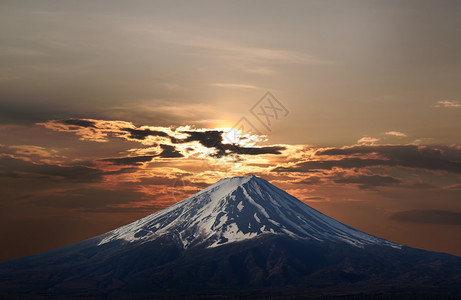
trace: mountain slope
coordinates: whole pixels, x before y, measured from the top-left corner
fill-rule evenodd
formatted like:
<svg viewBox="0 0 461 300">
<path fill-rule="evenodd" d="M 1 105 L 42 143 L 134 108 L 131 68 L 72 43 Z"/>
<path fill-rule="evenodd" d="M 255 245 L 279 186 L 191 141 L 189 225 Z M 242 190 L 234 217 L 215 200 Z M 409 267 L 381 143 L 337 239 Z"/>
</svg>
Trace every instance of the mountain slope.
<svg viewBox="0 0 461 300">
<path fill-rule="evenodd" d="M 0 298 L 108 298 L 150 298 L 182 299 L 186 297 L 236 298 L 299 297 L 328 297 L 357 294 L 367 297 L 378 295 L 405 299 L 415 294 L 419 297 L 456 298 L 461 292 L 461 257 L 415 249 L 387 241 L 356 230 L 322 214 L 260 178 L 250 176 L 224 179 L 194 195 L 164 210 L 102 235 L 83 242 L 37 255 L 0 263 Z"/>
</svg>

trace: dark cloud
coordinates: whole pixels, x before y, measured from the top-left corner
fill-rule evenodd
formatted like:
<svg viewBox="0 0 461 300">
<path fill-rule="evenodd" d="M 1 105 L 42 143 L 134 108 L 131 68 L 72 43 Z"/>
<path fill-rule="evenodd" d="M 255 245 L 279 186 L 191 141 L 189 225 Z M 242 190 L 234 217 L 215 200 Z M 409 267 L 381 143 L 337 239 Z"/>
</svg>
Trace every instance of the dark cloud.
<svg viewBox="0 0 461 300">
<path fill-rule="evenodd" d="M 142 201 L 144 194 L 130 189 L 125 189 L 109 190 L 94 188 L 79 188 L 77 189 L 67 190 L 64 192 L 58 192 L 46 195 L 47 196 L 36 195 L 30 202 L 36 205 L 60 208 L 66 208 L 90 210 L 102 210 L 111 209 L 110 205 L 129 204 L 129 203 Z M 129 208 L 128 210 L 125 212 L 129 212 Z"/>
<path fill-rule="evenodd" d="M 324 169 L 329 170 L 335 167 L 347 169 L 354 168 L 361 168 L 375 166 L 389 166 L 415 168 L 438 171 L 444 171 L 461 174 L 461 161 L 449 159 L 456 157 L 455 152 L 461 152 L 461 150 L 451 148 L 449 152 L 447 147 L 442 148 L 434 146 L 399 145 L 397 146 L 358 146 L 339 148 L 335 148 L 317 151 L 316 156 L 319 160 L 299 163 L 292 167 L 279 167 L 272 170 L 278 172 L 306 172 L 317 169 Z M 330 160 L 332 156 L 372 155 L 373 154 L 381 156 L 381 158 L 369 158 L 347 157 L 335 160 Z M 329 160 L 321 160 L 322 156 L 329 156 Z M 445 153 L 450 153 L 449 158 Z"/>
<path fill-rule="evenodd" d="M 278 172 L 311 172 L 314 170 L 330 170 L 335 167 L 347 169 L 354 168 L 362 168 L 367 167 L 374 166 L 395 165 L 392 161 L 377 159 L 346 158 L 338 160 L 310 161 L 299 163 L 294 166 L 286 167 L 278 167 L 272 170 Z"/>
<path fill-rule="evenodd" d="M 176 139 L 172 140 L 173 142 L 180 143 L 185 143 L 195 141 L 197 141 L 202 145 L 208 148 L 212 148 L 215 147 L 220 148 L 222 144 L 223 139 L 222 134 L 224 133 L 223 131 L 209 130 L 207 131 L 184 131 L 185 134 L 186 132 L 189 136 L 187 138 L 180 140 Z"/>
<path fill-rule="evenodd" d="M 461 173 L 461 161 L 457 160 L 449 160 L 454 158 L 453 152 L 457 152 L 461 155 L 461 150 L 451 148 L 450 157 L 447 157 L 445 153 L 447 153 L 449 148 L 445 146 L 442 147 L 434 146 L 398 145 L 399 146 L 359 146 L 331 149 L 318 152 L 321 155 L 342 155 L 365 154 L 369 154 L 376 153 L 390 160 L 389 162 L 383 165 L 392 165 L 415 168 L 419 168 L 431 170 L 441 170 L 456 173 Z"/>
<path fill-rule="evenodd" d="M 66 120 L 61 120 L 60 123 L 67 125 L 77 126 L 82 127 L 88 128 L 89 127 L 93 128 L 97 128 L 95 122 L 87 120 L 81 119 L 68 119 Z"/>
<path fill-rule="evenodd" d="M 156 156 L 163 158 L 176 158 L 183 157 L 183 156 L 179 151 L 178 152 L 174 146 L 161 144 L 160 147 L 161 147 L 163 151 L 158 155 Z"/>
<path fill-rule="evenodd" d="M 124 131 L 131 133 L 129 137 L 134 139 L 143 140 L 147 138 L 145 137 L 151 136 L 170 137 L 168 134 L 162 131 L 158 131 L 147 129 L 140 130 L 142 129 L 140 129 L 124 128 L 121 130 Z"/>
<path fill-rule="evenodd" d="M 322 201 L 327 200 L 327 198 L 318 196 L 311 196 L 313 197 L 308 197 L 304 198 L 304 200 L 311 201 Z"/>
<path fill-rule="evenodd" d="M 437 186 L 429 183 L 417 182 L 416 182 L 409 185 L 410 188 L 419 189 L 430 189 L 437 188 Z"/>
<path fill-rule="evenodd" d="M 38 168 L 42 174 L 54 177 L 59 177 L 67 180 L 78 181 L 100 181 L 104 172 L 100 170 L 86 167 L 84 166 L 76 166 L 64 167 L 53 165 L 43 165 Z"/>
<path fill-rule="evenodd" d="M 103 176 L 108 175 L 114 175 L 133 172 L 137 168 L 125 168 L 115 171 L 105 171 L 91 167 L 91 162 L 86 165 L 63 166 L 47 164 L 36 164 L 19 159 L 8 157 L 0 157 L 0 177 L 7 177 L 13 179 L 17 179 L 21 178 L 25 179 L 30 178 L 36 178 L 48 179 L 50 178 L 63 180 L 69 182 L 79 182 L 83 183 L 90 182 L 98 182 L 102 180 Z"/>
<path fill-rule="evenodd" d="M 120 170 L 112 171 L 106 171 L 102 174 L 107 175 L 116 175 L 130 173 L 134 172 L 138 170 L 138 168 L 134 167 L 127 167 L 125 168 L 121 168 Z"/>
<path fill-rule="evenodd" d="M 339 183 L 354 184 L 358 184 L 361 189 L 372 189 L 380 186 L 384 186 L 395 185 L 401 183 L 402 181 L 396 178 L 390 176 L 376 175 L 358 175 L 360 176 L 342 177 L 344 178 L 335 179 L 334 182 Z"/>
<path fill-rule="evenodd" d="M 152 155 L 147 155 L 149 156 L 136 156 L 132 157 L 112 158 L 98 160 L 105 162 L 109 162 L 115 165 L 138 165 L 145 162 L 149 162 L 156 156 Z"/>
<path fill-rule="evenodd" d="M 188 180 L 185 176 L 190 176 L 195 174 L 191 173 L 183 173 L 175 175 L 178 177 L 169 178 L 165 176 L 151 177 L 144 177 L 139 179 L 139 184 L 144 185 L 164 185 L 176 188 L 177 187 L 192 187 L 197 188 L 200 190 L 205 188 L 209 186 L 210 184 L 206 182 L 200 181 L 200 182 Z"/>
<path fill-rule="evenodd" d="M 431 224 L 454 225 L 461 225 L 461 213 L 457 212 L 442 210 L 409 210 L 393 213 L 389 218 L 393 220 L 405 222 L 409 222 Z"/>
<path fill-rule="evenodd" d="M 255 147 L 242 147 L 237 145 L 229 144 L 223 144 L 221 149 L 229 151 L 233 153 L 251 155 L 272 154 L 281 154 L 281 151 L 285 150 L 286 148 L 282 146 L 277 146 Z"/>
<path fill-rule="evenodd" d="M 0 177 L 11 178 L 20 178 L 22 177 L 18 174 L 14 172 L 6 172 L 0 171 Z"/>
<path fill-rule="evenodd" d="M 402 183 L 400 179 L 393 177 L 385 175 L 367 175 L 361 174 L 349 176 L 341 173 L 337 174 L 325 174 L 322 176 L 312 176 L 302 180 L 294 182 L 296 184 L 300 184 L 315 185 L 320 184 L 331 181 L 336 183 L 349 184 L 354 184 L 358 185 L 362 189 L 374 189 L 381 186 L 385 186 L 396 185 Z"/>
<path fill-rule="evenodd" d="M 287 149 L 282 146 L 253 147 L 245 147 L 235 144 L 231 144 L 223 143 L 223 131 L 210 130 L 208 131 L 184 131 L 190 136 L 186 138 L 181 140 L 172 140 L 173 142 L 180 143 L 184 143 L 188 142 L 197 141 L 202 145 L 208 148 L 213 148 L 218 151 L 212 156 L 220 157 L 232 154 L 256 155 L 269 154 L 281 154 L 281 151 Z"/>
<path fill-rule="evenodd" d="M 32 125 L 36 123 L 41 121 L 63 117 L 70 114 L 67 112 L 59 109 L 59 107 L 55 105 L 45 105 L 42 103 L 32 103 L 17 101 L 10 101 L 0 100 L 0 124 L 9 124 Z"/>
<path fill-rule="evenodd" d="M 451 190 L 461 190 L 461 184 L 456 184 L 454 185 L 453 185 L 446 187 L 446 189 Z"/>
<path fill-rule="evenodd" d="M 175 147 L 170 145 L 163 145 L 164 144 L 160 145 L 163 151 L 156 155 L 134 156 L 123 157 L 119 158 L 113 158 L 101 159 L 98 161 L 109 162 L 115 165 L 139 165 L 143 163 L 152 161 L 155 157 L 166 158 L 178 158 L 184 156 L 178 151 L 177 151 Z"/>
<path fill-rule="evenodd" d="M 155 212 L 166 208 L 166 206 L 160 205 L 150 205 L 152 206 L 134 207 L 112 207 L 92 208 L 78 209 L 79 212 L 102 213 L 153 213 Z"/>
<path fill-rule="evenodd" d="M 90 182 L 101 181 L 104 171 L 80 165 L 70 166 L 63 166 L 47 164 L 35 164 L 18 159 L 7 157 L 0 157 L 0 167 L 3 172 L 7 173 L 16 173 L 20 172 L 22 176 L 26 176 L 26 174 L 45 177 L 55 177 L 71 181 Z"/>
<path fill-rule="evenodd" d="M 331 155 L 335 156 L 340 155 L 366 154 L 372 153 L 376 153 L 392 155 L 402 155 L 402 153 L 412 153 L 419 148 L 415 145 L 375 145 L 373 146 L 361 145 L 359 146 L 345 147 L 341 148 L 337 148 L 323 149 L 316 152 L 316 155 Z"/>
<path fill-rule="evenodd" d="M 292 183 L 299 184 L 304 184 L 313 185 L 320 184 L 324 182 L 324 178 L 315 176 L 300 180 L 302 181 L 296 181 Z"/>
</svg>

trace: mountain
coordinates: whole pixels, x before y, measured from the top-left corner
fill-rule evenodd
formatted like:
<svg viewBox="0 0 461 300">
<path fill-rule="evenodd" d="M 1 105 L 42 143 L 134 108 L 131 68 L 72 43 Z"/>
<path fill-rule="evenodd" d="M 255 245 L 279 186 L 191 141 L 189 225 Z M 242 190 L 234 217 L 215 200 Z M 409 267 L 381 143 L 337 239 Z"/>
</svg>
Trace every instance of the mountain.
<svg viewBox="0 0 461 300">
<path fill-rule="evenodd" d="M 170 207 L 106 234 L 99 245 L 118 240 L 134 243 L 148 242 L 163 237 L 177 241 L 178 246 L 184 249 L 197 246 L 214 247 L 234 242 L 246 240 L 265 234 L 275 234 L 300 239 L 308 239 L 320 241 L 327 241 L 344 242 L 359 247 L 367 245 L 378 245 L 401 248 L 400 245 L 375 237 L 354 229 L 324 215 L 262 179 L 252 175 L 247 177 L 226 178 L 212 185 L 193 196 Z"/>
<path fill-rule="evenodd" d="M 171 299 L 194 298 L 296 298 L 367 297 L 378 296 L 400 298 L 420 297 L 455 298 L 461 294 L 461 257 L 415 249 L 376 237 L 347 226 L 319 212 L 261 178 L 249 176 L 223 179 L 175 205 L 102 235 L 73 245 L 36 255 L 0 263 L 0 298 L 115 298 L 166 298 Z"/>
</svg>

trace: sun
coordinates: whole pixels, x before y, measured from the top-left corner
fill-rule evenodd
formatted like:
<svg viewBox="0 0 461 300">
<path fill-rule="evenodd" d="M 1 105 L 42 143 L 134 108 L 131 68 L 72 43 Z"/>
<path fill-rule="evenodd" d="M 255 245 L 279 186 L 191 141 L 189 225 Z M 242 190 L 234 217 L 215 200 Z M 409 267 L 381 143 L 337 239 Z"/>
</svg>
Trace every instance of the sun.
<svg viewBox="0 0 461 300">
<path fill-rule="evenodd" d="M 233 121 L 229 121 L 235 119 L 232 117 L 223 116 L 218 119 L 210 120 L 209 119 L 206 125 L 206 127 L 211 129 L 220 128 L 232 128 L 235 124 L 237 122 Z"/>
<path fill-rule="evenodd" d="M 224 132 L 223 135 L 223 143 L 228 144 L 239 144 L 241 140 L 241 132 L 238 130 L 234 128 L 222 128 Z"/>
</svg>

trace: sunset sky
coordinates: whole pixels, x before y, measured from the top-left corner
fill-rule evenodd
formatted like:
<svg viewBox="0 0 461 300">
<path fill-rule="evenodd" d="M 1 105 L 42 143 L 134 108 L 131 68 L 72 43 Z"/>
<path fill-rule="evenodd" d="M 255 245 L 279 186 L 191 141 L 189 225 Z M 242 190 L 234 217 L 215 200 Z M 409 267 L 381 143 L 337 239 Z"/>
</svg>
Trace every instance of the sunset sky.
<svg viewBox="0 0 461 300">
<path fill-rule="evenodd" d="M 34 254 L 95 236 L 164 208 L 225 177 L 254 174 L 267 180 L 309 205 L 342 222 L 371 234 L 414 247 L 461 255 L 461 3 L 457 1 L 44 1 L 4 1 L 0 5 L 0 260 Z"/>
</svg>

